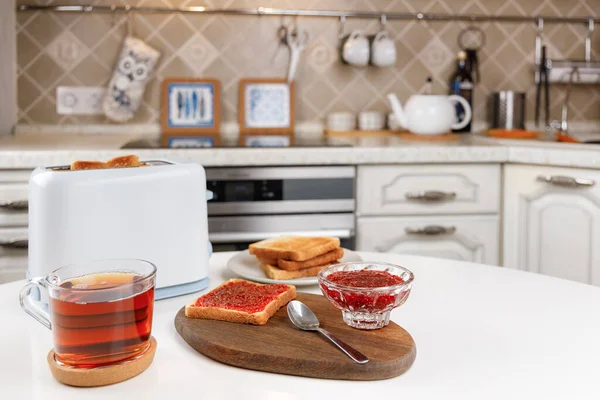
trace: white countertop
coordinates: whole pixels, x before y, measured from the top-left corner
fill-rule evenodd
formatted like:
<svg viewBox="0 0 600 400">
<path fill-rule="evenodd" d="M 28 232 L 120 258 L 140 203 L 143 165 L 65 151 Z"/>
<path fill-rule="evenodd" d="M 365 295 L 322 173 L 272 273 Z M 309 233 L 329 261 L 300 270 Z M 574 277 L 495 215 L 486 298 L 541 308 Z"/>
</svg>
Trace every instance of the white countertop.
<svg viewBox="0 0 600 400">
<path fill-rule="evenodd" d="M 65 386 L 53 380 L 46 362 L 46 355 L 51 346 L 51 333 L 21 310 L 18 301 L 18 293 L 23 281 L 0 285 L 0 315 L 4 318 L 0 336 L 0 398 L 10 400 L 33 399 L 80 399 L 83 393 L 87 399 L 169 399 L 315 399 L 390 398 L 423 399 L 598 399 L 598 361 L 600 357 L 600 288 L 541 275 L 483 265 L 422 257 L 385 254 L 362 253 L 363 259 L 394 262 L 413 270 L 415 279 L 412 293 L 406 304 L 392 313 L 392 320 L 401 325 L 413 336 L 417 345 L 417 358 L 411 369 L 402 376 L 385 381 L 367 382 L 334 381 L 279 375 L 241 369 L 220 364 L 197 353 L 178 336 L 173 321 L 178 310 L 197 294 L 156 302 L 153 332 L 158 342 L 157 354 L 151 367 L 139 376 L 123 383 L 100 388 L 80 389 Z M 211 288 L 231 277 L 225 269 L 226 261 L 233 253 L 219 253 L 211 258 Z M 309 291 L 316 292 L 318 287 L 310 287 Z"/>
<path fill-rule="evenodd" d="M 143 159 L 162 158 L 180 158 L 192 160 L 207 167 L 218 166 L 316 165 L 410 164 L 430 163 L 518 163 L 590 168 L 600 168 L 600 145 L 553 143 L 534 141 L 498 140 L 469 135 L 457 141 L 444 143 L 436 142 L 431 143 L 408 141 L 392 136 L 383 138 L 371 136 L 354 139 L 354 147 L 312 147 L 266 148 L 166 149 L 136 149 L 118 150 L 120 146 L 136 138 L 136 134 L 71 136 L 57 135 L 22 135 L 0 138 L 0 169 L 29 169 L 39 166 L 70 164 L 74 160 L 104 160 L 120 155 L 135 153 Z"/>
</svg>

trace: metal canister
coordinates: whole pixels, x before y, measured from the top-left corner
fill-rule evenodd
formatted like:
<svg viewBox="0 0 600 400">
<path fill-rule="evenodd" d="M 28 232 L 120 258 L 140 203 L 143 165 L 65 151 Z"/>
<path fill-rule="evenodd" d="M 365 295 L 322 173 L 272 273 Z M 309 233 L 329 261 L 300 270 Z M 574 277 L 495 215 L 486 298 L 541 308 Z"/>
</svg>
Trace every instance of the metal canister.
<svg viewBox="0 0 600 400">
<path fill-rule="evenodd" d="M 526 104 L 524 92 L 504 91 L 501 91 L 492 93 L 491 110 L 491 129 L 525 129 L 525 112 Z"/>
</svg>

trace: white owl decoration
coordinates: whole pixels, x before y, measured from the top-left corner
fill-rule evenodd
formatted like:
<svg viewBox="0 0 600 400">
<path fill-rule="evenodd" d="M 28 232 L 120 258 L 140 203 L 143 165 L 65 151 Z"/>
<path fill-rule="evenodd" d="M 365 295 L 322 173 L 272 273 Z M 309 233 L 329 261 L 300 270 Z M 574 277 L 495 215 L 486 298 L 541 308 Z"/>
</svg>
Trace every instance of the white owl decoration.
<svg viewBox="0 0 600 400">
<path fill-rule="evenodd" d="M 160 52 L 149 46 L 141 40 L 131 37 L 127 37 L 117 63 L 108 87 L 107 93 L 104 99 L 103 108 L 105 115 L 112 120 L 118 122 L 126 122 L 132 118 L 140 105 L 144 90 L 149 77 L 160 56 Z"/>
</svg>

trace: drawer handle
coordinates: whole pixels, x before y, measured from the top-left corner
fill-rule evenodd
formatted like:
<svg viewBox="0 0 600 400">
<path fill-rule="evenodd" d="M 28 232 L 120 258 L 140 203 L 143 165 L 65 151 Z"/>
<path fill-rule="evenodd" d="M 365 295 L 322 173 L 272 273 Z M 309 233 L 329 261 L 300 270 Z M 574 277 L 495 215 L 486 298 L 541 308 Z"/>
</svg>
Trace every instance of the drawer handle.
<svg viewBox="0 0 600 400">
<path fill-rule="evenodd" d="M 445 192 L 432 190 L 430 191 L 425 191 L 414 193 L 406 193 L 405 198 L 409 200 L 425 201 L 432 202 L 436 202 L 452 200 L 456 198 L 456 192 Z"/>
<path fill-rule="evenodd" d="M 17 201 L 7 202 L 0 203 L 0 209 L 5 209 L 19 211 L 24 211 L 28 210 L 28 201 L 26 200 L 21 200 Z"/>
<path fill-rule="evenodd" d="M 569 176 L 549 175 L 541 175 L 536 178 L 537 181 L 549 183 L 556 186 L 573 188 L 578 187 L 591 187 L 595 185 L 595 181 L 591 179 L 578 178 L 574 178 Z"/>
<path fill-rule="evenodd" d="M 446 235 L 454 234 L 456 231 L 456 226 L 448 226 L 448 227 L 437 225 L 430 225 L 420 228 L 412 228 L 408 227 L 404 229 L 407 235 L 425 235 L 429 236 Z"/>
<path fill-rule="evenodd" d="M 16 240 L 12 241 L 0 241 L 0 248 L 13 249 L 28 249 L 28 240 Z"/>
</svg>

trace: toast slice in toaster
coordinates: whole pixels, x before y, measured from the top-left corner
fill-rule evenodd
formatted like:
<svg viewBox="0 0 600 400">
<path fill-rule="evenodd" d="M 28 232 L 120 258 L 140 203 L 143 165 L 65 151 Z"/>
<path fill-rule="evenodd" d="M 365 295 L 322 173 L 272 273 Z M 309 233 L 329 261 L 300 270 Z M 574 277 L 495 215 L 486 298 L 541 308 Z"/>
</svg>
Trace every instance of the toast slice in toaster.
<svg viewBox="0 0 600 400">
<path fill-rule="evenodd" d="M 122 156 L 111 159 L 106 162 L 108 168 L 115 168 L 132 167 L 136 167 L 140 166 L 139 156 L 135 155 L 125 155 L 127 156 Z"/>
<path fill-rule="evenodd" d="M 339 247 L 340 243 L 339 238 L 327 237 L 310 237 L 288 236 L 284 236 L 276 238 L 268 239 L 254 243 L 249 246 L 249 253 L 265 259 L 279 259 L 295 261 L 305 261 L 331 251 Z"/>
<path fill-rule="evenodd" d="M 108 168 L 107 164 L 103 162 L 95 161 L 74 161 L 71 165 L 70 169 L 73 170 L 81 170 L 100 169 L 104 169 Z"/>
</svg>

